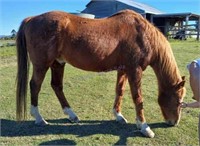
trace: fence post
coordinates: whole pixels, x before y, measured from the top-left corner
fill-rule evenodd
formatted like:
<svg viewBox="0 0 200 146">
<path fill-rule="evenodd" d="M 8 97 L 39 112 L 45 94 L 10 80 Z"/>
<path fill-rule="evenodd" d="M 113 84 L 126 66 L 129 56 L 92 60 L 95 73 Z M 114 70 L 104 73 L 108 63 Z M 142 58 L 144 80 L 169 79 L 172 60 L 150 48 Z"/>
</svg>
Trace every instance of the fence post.
<svg viewBox="0 0 200 146">
<path fill-rule="evenodd" d="M 187 29 L 188 31 L 188 27 L 189 17 L 191 16 L 187 15 L 186 18 L 185 31 L 185 36 L 189 35 L 188 34 L 188 32 Z M 187 37 L 186 36 L 186 38 L 187 38 Z"/>
<path fill-rule="evenodd" d="M 197 41 L 199 41 L 200 29 L 200 16 L 198 20 L 197 33 Z"/>
</svg>

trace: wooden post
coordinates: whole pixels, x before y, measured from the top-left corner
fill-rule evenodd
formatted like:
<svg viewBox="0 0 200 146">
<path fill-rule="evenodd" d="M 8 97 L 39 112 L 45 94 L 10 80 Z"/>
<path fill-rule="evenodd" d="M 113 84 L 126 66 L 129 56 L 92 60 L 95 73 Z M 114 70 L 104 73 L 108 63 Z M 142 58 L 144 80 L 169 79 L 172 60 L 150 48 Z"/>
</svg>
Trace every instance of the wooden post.
<svg viewBox="0 0 200 146">
<path fill-rule="evenodd" d="M 165 28 L 164 33 L 167 38 L 168 40 L 169 38 L 169 33 L 170 21 L 169 23 L 170 20 L 169 19 L 165 19 Z"/>
<path fill-rule="evenodd" d="M 150 15 L 150 21 L 153 25 L 154 24 L 153 19 L 153 15 L 154 14 Z"/>
<path fill-rule="evenodd" d="M 179 19 L 178 24 L 178 31 L 180 31 L 182 27 L 182 23 Z"/>
<path fill-rule="evenodd" d="M 180 30 L 182 30 L 184 25 L 184 22 L 182 21 L 180 21 Z"/>
<path fill-rule="evenodd" d="M 146 13 L 145 13 L 143 14 L 142 15 L 146 20 Z"/>
<path fill-rule="evenodd" d="M 189 17 L 191 16 L 187 15 L 185 21 L 186 19 L 185 30 L 185 34 L 187 39 L 188 30 L 187 32 L 188 29 L 188 27 Z"/>
<path fill-rule="evenodd" d="M 200 39 L 199 37 L 200 33 L 200 16 L 198 20 L 197 33 L 197 41 L 199 41 Z"/>
</svg>

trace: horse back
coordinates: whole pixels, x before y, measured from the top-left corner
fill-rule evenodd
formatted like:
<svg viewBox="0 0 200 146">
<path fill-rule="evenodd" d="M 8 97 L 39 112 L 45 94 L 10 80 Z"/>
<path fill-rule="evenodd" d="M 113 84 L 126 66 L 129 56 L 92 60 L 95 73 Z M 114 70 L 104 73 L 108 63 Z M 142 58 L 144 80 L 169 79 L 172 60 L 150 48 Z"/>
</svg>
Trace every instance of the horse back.
<svg viewBox="0 0 200 146">
<path fill-rule="evenodd" d="M 33 17 L 27 21 L 26 29 L 25 30 L 27 45 L 31 60 L 36 63 L 42 60 L 38 58 L 44 58 L 44 62 L 48 62 L 49 65 L 55 60 L 62 62 L 67 62 L 71 64 L 76 67 L 86 70 L 97 71 L 109 70 L 118 66 L 127 65 L 127 64 L 132 56 L 142 56 L 137 53 L 141 53 L 140 47 L 143 47 L 142 37 L 138 37 L 139 33 L 142 33 L 138 30 L 139 24 L 140 26 L 138 19 L 142 19 L 135 13 L 131 12 L 126 12 L 120 13 L 108 18 L 100 19 L 89 19 L 83 18 L 63 12 L 53 11 L 37 16 Z M 137 44 L 138 40 L 141 41 Z"/>
</svg>

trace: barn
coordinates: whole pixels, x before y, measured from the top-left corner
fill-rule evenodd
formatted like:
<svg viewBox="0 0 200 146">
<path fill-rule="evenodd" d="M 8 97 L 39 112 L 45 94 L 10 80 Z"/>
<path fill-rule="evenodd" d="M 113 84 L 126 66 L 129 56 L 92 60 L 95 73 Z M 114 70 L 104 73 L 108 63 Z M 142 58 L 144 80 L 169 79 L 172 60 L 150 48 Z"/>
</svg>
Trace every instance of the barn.
<svg viewBox="0 0 200 146">
<path fill-rule="evenodd" d="M 92 0 L 86 5 L 86 9 L 83 10 L 82 13 L 87 13 L 94 14 L 96 18 L 101 18 L 109 16 L 121 10 L 128 9 L 134 10 L 135 11 L 141 14 L 145 17 L 150 20 L 150 16 L 156 14 L 163 14 L 163 12 L 157 9 L 141 3 L 133 1 L 134 0 L 114 0 L 104 1 L 96 0 Z"/>
<path fill-rule="evenodd" d="M 139 13 L 149 21 L 159 28 L 160 30 L 166 37 L 171 38 L 175 38 L 178 33 L 180 32 L 184 32 L 184 34 L 185 38 L 191 36 L 196 36 L 197 40 L 199 40 L 200 24 L 200 15 L 195 14 L 191 13 L 173 13 L 169 14 L 162 12 L 162 11 L 145 4 L 137 2 L 133 0 L 108 0 L 110 1 L 102 0 L 104 1 L 96 0 L 91 0 L 86 6 L 86 8 L 81 12 L 83 13 L 87 13 L 95 15 L 95 18 L 100 18 L 107 17 L 121 10 L 128 9 L 134 10 L 135 11 Z"/>
</svg>

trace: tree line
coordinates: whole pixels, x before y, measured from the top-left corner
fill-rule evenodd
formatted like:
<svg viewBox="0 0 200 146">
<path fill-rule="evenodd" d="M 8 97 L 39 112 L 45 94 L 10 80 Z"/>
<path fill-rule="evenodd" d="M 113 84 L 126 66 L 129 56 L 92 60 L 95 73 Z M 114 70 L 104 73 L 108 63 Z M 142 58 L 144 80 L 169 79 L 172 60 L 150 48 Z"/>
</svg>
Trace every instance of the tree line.
<svg viewBox="0 0 200 146">
<path fill-rule="evenodd" d="M 18 32 L 14 29 L 12 29 L 11 34 L 12 35 L 2 36 L 0 39 L 3 40 L 16 39 L 17 33 Z"/>
</svg>

